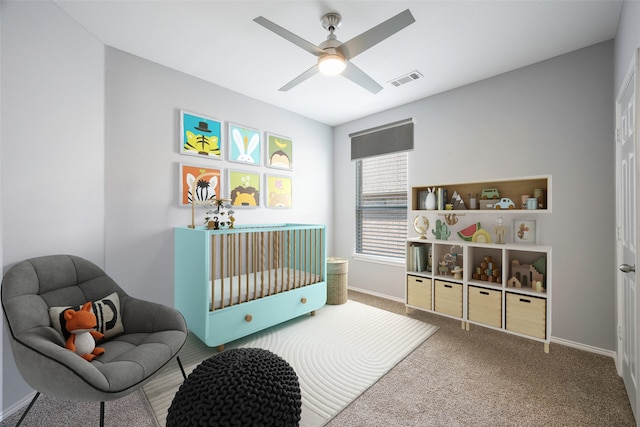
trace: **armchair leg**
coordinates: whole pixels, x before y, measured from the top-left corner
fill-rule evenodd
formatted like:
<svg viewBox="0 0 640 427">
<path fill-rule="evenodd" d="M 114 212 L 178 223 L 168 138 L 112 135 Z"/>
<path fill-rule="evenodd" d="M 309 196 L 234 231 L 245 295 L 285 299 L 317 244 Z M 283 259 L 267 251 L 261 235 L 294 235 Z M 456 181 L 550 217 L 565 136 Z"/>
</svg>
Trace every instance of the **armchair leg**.
<svg viewBox="0 0 640 427">
<path fill-rule="evenodd" d="M 178 363 L 184 379 L 186 380 L 187 377 L 182 364 L 179 356 L 176 357 L 177 363 Z"/>
<path fill-rule="evenodd" d="M 26 409 L 23 413 L 21 417 L 16 425 L 16 427 L 19 427 L 23 421 L 27 414 L 29 412 L 33 405 L 40 395 L 40 392 L 36 392 L 36 393 L 32 400 Z"/>
<path fill-rule="evenodd" d="M 100 403 L 100 427 L 104 427 L 104 417 L 105 403 L 106 402 L 102 401 Z"/>
</svg>

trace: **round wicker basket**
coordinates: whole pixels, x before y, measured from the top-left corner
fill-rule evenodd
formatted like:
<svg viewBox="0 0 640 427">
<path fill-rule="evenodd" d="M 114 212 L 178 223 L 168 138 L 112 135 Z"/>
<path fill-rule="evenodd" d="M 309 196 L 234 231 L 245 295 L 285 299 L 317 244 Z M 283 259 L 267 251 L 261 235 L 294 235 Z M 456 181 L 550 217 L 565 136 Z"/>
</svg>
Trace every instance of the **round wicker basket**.
<svg viewBox="0 0 640 427">
<path fill-rule="evenodd" d="M 334 305 L 344 304 L 347 300 L 347 295 L 348 281 L 347 277 L 348 269 L 348 264 L 347 260 L 342 258 L 331 257 L 327 259 L 327 304 Z"/>
</svg>

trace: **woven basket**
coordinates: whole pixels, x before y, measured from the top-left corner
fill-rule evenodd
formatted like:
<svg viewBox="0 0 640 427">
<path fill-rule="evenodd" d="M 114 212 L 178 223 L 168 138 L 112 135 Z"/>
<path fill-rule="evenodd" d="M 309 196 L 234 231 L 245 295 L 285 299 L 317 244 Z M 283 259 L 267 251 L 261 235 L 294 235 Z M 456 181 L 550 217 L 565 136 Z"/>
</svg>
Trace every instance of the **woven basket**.
<svg viewBox="0 0 640 427">
<path fill-rule="evenodd" d="M 348 263 L 346 259 L 331 257 L 327 259 L 327 304 L 334 305 L 345 304 L 347 300 L 348 278 L 347 280 L 348 267 Z"/>
</svg>

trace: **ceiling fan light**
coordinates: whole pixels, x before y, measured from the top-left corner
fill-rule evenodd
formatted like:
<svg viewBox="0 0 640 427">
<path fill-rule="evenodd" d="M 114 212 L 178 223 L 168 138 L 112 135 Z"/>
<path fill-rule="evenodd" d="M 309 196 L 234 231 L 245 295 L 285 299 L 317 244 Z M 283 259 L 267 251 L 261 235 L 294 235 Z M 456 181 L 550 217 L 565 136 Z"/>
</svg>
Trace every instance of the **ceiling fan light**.
<svg viewBox="0 0 640 427">
<path fill-rule="evenodd" d="M 342 56 L 335 54 L 326 54 L 318 59 L 318 65 L 321 72 L 326 75 L 337 75 L 341 73 L 346 67 L 346 60 Z"/>
</svg>

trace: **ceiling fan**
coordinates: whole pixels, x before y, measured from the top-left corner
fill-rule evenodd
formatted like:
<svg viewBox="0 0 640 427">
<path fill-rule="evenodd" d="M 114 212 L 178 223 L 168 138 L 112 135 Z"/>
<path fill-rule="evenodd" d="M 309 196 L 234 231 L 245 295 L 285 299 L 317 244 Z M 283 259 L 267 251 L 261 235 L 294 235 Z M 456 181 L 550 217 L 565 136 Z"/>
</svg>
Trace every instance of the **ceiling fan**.
<svg viewBox="0 0 640 427">
<path fill-rule="evenodd" d="M 382 90 L 382 86 L 349 60 L 413 23 L 415 19 L 408 9 L 385 21 L 344 43 L 338 40 L 333 32 L 341 26 L 342 18 L 340 14 L 333 12 L 325 14 L 322 18 L 322 25 L 329 33 L 327 40 L 316 46 L 267 19 L 261 16 L 257 17 L 254 21 L 319 58 L 318 62 L 278 90 L 287 91 L 321 71 L 326 74 L 340 74 L 364 88 L 375 94 Z"/>
</svg>

